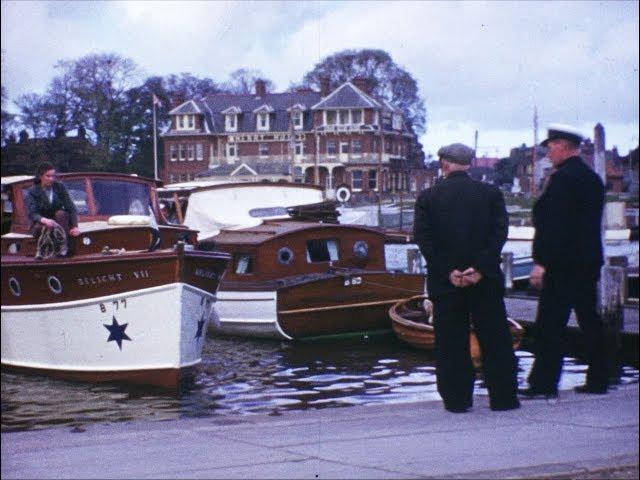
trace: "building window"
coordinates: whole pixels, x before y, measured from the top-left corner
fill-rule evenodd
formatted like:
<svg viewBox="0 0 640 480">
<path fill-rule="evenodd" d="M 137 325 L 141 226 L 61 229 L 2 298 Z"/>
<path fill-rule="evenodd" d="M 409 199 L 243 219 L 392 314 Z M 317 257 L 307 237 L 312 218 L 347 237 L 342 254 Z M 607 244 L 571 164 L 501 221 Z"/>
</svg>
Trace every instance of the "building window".
<svg viewBox="0 0 640 480">
<path fill-rule="evenodd" d="M 357 191 L 361 191 L 363 187 L 363 177 L 362 173 L 364 173 L 360 170 L 356 170 L 352 171 L 352 190 Z"/>
<path fill-rule="evenodd" d="M 269 117 L 268 113 L 259 113 L 257 117 L 257 130 L 262 131 L 270 130 L 269 129 Z"/>
<path fill-rule="evenodd" d="M 334 125 L 336 122 L 336 111 L 326 111 L 326 124 L 329 125 Z"/>
<path fill-rule="evenodd" d="M 347 110 L 341 110 L 338 112 L 339 122 L 340 124 L 345 125 L 349 123 L 349 111 Z"/>
<path fill-rule="evenodd" d="M 237 115 L 235 114 L 227 114 L 225 117 L 225 130 L 228 131 L 237 131 Z"/>
<path fill-rule="evenodd" d="M 336 146 L 336 141 L 332 140 L 328 140 L 326 143 L 326 151 L 328 155 L 336 155 L 337 151 Z"/>
<path fill-rule="evenodd" d="M 351 116 L 352 124 L 357 125 L 361 124 L 362 122 L 362 111 L 360 110 L 352 110 L 351 112 Z"/>
<path fill-rule="evenodd" d="M 359 140 L 352 140 L 352 153 L 355 154 L 361 154 L 362 152 L 362 148 L 361 141 Z"/>
<path fill-rule="evenodd" d="M 179 144 L 179 159 L 180 161 L 184 161 L 185 159 L 185 148 L 184 144 Z"/>
<path fill-rule="evenodd" d="M 259 146 L 259 155 L 262 156 L 267 156 L 269 155 L 269 151 L 268 144 L 266 143 L 260 143 Z"/>
<path fill-rule="evenodd" d="M 299 110 L 294 110 L 292 113 L 292 119 L 293 125 L 295 129 L 302 129 L 303 123 L 302 121 L 303 117 L 302 112 Z"/>
<path fill-rule="evenodd" d="M 204 156 L 204 151 L 203 144 L 199 143 L 197 144 L 196 145 L 196 160 L 201 161 L 203 160 Z"/>
<path fill-rule="evenodd" d="M 188 115 L 187 118 L 187 124 L 189 129 L 194 129 L 194 115 Z"/>
<path fill-rule="evenodd" d="M 373 170 L 369 170 L 369 174 L 368 183 L 369 190 L 377 190 L 377 171 L 372 169 Z"/>
<path fill-rule="evenodd" d="M 193 161 L 194 159 L 194 145 L 192 144 L 188 144 L 187 147 L 187 156 L 189 161 Z"/>
<path fill-rule="evenodd" d="M 236 145 L 234 144 L 227 144 L 227 156 L 230 157 L 235 157 L 237 156 L 237 152 Z"/>
<path fill-rule="evenodd" d="M 177 118 L 177 129 L 182 129 L 184 128 L 184 124 L 183 117 L 180 115 L 178 115 Z"/>
<path fill-rule="evenodd" d="M 299 142 L 295 144 L 295 154 L 298 155 L 304 155 L 304 144 L 300 142 Z"/>
<path fill-rule="evenodd" d="M 171 146 L 170 144 L 170 160 L 172 161 L 176 161 L 178 157 L 177 153 L 177 149 L 176 145 L 172 144 Z"/>
<path fill-rule="evenodd" d="M 340 147 L 340 153 L 343 154 L 348 154 L 349 152 L 349 142 L 341 142 Z"/>
<path fill-rule="evenodd" d="M 402 128 L 402 116 L 398 114 L 394 114 L 393 117 L 393 129 L 397 130 L 401 130 Z"/>
</svg>

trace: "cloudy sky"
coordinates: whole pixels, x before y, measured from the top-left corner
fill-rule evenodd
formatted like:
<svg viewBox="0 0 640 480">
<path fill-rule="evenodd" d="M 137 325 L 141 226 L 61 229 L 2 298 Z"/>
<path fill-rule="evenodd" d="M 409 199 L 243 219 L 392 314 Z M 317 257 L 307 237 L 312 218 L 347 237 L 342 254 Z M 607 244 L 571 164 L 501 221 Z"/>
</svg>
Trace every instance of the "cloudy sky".
<svg viewBox="0 0 640 480">
<path fill-rule="evenodd" d="M 378 48 L 385 50 L 416 79 L 427 109 L 427 132 L 421 139 L 428 154 L 444 144 L 459 141 L 474 146 L 474 131 L 478 130 L 478 153 L 493 156 L 507 155 L 511 146 L 533 143 L 533 110 L 537 106 L 541 139 L 548 122 L 572 123 L 590 137 L 597 122 L 604 124 L 608 148 L 616 145 L 623 155 L 638 145 L 639 113 L 639 22 L 638 1 L 539 1 L 495 2 L 377 1 L 193 2 L 147 1 L 85 2 L 1 0 L 2 80 L 11 100 L 30 92 L 42 93 L 55 73 L 53 66 L 59 59 L 73 60 L 90 53 L 113 52 L 134 60 L 146 76 L 185 72 L 223 82 L 235 68 L 258 68 L 282 90 L 298 80 L 324 57 L 343 49 Z"/>
</svg>

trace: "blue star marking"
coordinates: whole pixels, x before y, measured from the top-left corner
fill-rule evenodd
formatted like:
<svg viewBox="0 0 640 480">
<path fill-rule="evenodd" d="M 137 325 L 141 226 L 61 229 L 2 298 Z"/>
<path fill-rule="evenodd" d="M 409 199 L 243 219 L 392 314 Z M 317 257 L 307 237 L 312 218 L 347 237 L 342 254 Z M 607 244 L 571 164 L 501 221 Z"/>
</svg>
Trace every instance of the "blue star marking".
<svg viewBox="0 0 640 480">
<path fill-rule="evenodd" d="M 115 318 L 113 315 L 112 325 L 104 324 L 103 325 L 110 333 L 107 342 L 113 341 L 117 342 L 119 349 L 122 350 L 122 341 L 125 340 L 131 341 L 131 338 L 124 332 L 128 325 L 127 323 L 120 325 Z"/>
<path fill-rule="evenodd" d="M 203 331 L 203 327 L 205 323 L 204 317 L 204 313 L 203 313 L 200 320 L 198 322 L 197 331 L 194 338 L 197 339 L 201 337 L 202 337 Z"/>
</svg>

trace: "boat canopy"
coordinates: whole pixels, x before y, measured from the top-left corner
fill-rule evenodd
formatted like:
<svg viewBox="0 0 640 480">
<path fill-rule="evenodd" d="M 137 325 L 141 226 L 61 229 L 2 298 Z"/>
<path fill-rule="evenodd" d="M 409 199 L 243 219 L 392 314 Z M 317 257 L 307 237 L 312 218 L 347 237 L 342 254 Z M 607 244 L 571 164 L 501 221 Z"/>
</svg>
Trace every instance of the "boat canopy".
<svg viewBox="0 0 640 480">
<path fill-rule="evenodd" d="M 281 219 L 288 218 L 287 208 L 295 206 L 319 203 L 323 201 L 323 190 L 319 188 L 301 185 L 287 184 L 241 184 L 219 185 L 210 189 L 200 189 L 191 193 L 184 223 L 191 229 L 199 230 L 198 241 L 218 234 L 221 229 L 238 229 L 258 226 L 265 220 Z"/>
</svg>

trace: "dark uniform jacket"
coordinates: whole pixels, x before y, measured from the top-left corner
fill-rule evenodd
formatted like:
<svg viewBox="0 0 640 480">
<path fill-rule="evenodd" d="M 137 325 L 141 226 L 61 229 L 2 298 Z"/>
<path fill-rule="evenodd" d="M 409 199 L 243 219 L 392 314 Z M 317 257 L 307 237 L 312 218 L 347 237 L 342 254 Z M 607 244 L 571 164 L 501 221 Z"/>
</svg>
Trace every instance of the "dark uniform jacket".
<svg viewBox="0 0 640 480">
<path fill-rule="evenodd" d="M 52 183 L 53 195 L 52 203 L 50 202 L 46 193 L 39 183 L 32 186 L 27 192 L 25 200 L 29 218 L 33 225 L 39 223 L 42 217 L 51 219 L 55 219 L 55 212 L 59 210 L 64 210 L 69 214 L 70 218 L 71 227 L 76 227 L 78 224 L 77 211 L 75 205 L 69 195 L 65 186 L 59 182 Z"/>
<path fill-rule="evenodd" d="M 507 238 L 508 226 L 508 218 L 502 193 L 497 187 L 473 180 L 464 172 L 453 172 L 438 184 L 422 192 L 416 202 L 415 211 L 414 232 L 415 240 L 427 262 L 429 295 L 436 296 L 457 290 L 449 281 L 449 273 L 456 269 L 462 271 L 471 266 L 482 273 L 485 284 L 492 284 L 499 288 L 503 287 L 503 277 L 500 267 L 501 251 Z"/>
<path fill-rule="evenodd" d="M 533 246 L 533 257 L 535 262 L 545 267 L 546 271 L 565 270 L 598 274 L 603 261 L 601 226 L 605 192 L 601 178 L 578 156 L 568 159 L 552 174 L 547 187 L 535 204 L 533 210 L 533 220 L 535 231 Z"/>
</svg>

